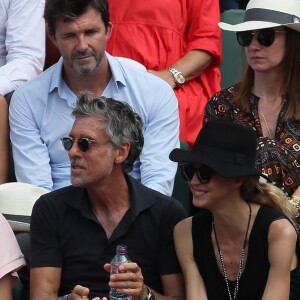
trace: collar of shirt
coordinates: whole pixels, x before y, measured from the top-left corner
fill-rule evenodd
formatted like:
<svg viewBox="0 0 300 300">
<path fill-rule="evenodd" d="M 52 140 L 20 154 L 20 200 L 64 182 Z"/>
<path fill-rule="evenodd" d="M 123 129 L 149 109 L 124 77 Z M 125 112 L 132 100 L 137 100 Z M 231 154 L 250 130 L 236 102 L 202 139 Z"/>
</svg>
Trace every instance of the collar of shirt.
<svg viewBox="0 0 300 300">
<path fill-rule="evenodd" d="M 115 58 L 106 52 L 105 54 L 108 60 L 108 62 L 112 72 L 112 78 L 109 83 L 105 90 L 109 87 L 110 90 L 113 89 L 115 90 L 115 93 L 118 93 L 119 88 L 118 86 L 119 84 L 125 86 L 126 86 L 126 79 L 125 79 L 123 70 L 122 65 L 119 61 L 119 60 Z M 65 95 L 65 94 L 67 90 L 68 95 L 71 91 L 75 97 L 75 95 L 70 89 L 66 89 L 67 86 L 62 77 L 63 62 L 63 58 L 61 57 L 56 64 L 51 80 L 50 86 L 49 89 L 49 93 L 50 93 L 56 88 L 58 89 L 58 93 L 60 97 L 67 99 L 67 95 Z"/>
<path fill-rule="evenodd" d="M 159 199 L 155 197 L 156 192 L 144 186 L 136 180 L 129 175 L 125 175 L 125 177 L 129 187 L 131 205 L 130 209 L 132 212 L 133 216 L 137 216 L 141 212 L 147 209 L 156 203 Z M 95 220 L 95 218 L 91 211 L 91 209 L 88 200 L 87 190 L 84 188 L 75 188 L 77 189 L 72 191 L 78 196 L 74 197 L 65 197 L 65 201 L 72 207 L 77 210 L 81 211 L 83 215 L 87 218 Z M 155 193 L 154 195 L 151 192 Z M 148 190 L 149 192 L 145 191 Z"/>
</svg>

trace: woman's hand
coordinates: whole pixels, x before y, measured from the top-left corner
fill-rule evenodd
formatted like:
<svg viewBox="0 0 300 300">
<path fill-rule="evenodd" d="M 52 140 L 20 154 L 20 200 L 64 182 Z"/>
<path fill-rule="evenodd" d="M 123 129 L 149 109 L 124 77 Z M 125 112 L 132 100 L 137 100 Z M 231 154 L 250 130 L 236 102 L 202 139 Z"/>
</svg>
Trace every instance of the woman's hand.
<svg viewBox="0 0 300 300">
<path fill-rule="evenodd" d="M 152 70 L 148 70 L 148 72 L 154 75 L 159 77 L 167 82 L 173 89 L 177 87 L 176 86 L 172 73 L 167 70 L 156 71 Z"/>
</svg>

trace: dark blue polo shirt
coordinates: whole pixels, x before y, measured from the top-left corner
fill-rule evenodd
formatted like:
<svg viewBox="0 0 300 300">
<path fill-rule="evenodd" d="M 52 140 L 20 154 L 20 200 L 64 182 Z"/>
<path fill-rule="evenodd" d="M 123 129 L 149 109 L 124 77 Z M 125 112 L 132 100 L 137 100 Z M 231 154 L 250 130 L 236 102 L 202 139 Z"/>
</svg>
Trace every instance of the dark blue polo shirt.
<svg viewBox="0 0 300 300">
<path fill-rule="evenodd" d="M 86 189 L 72 186 L 60 189 L 41 196 L 34 206 L 31 219 L 31 252 L 30 267 L 62 267 L 62 274 L 59 295 L 68 294 L 77 283 L 89 288 L 91 292 L 89 297 L 107 296 L 109 289 L 109 274 L 103 269 L 103 265 L 111 260 L 118 244 L 124 244 L 128 246 L 128 254 L 132 261 L 137 263 L 141 268 L 145 283 L 158 292 L 162 292 L 160 277 L 162 275 L 181 273 L 180 267 L 176 257 L 172 233 L 175 225 L 185 217 L 185 211 L 178 201 L 146 187 L 129 176 L 127 180 L 130 192 L 131 206 L 115 229 L 111 237 L 107 239 L 105 231 L 91 210 Z"/>
</svg>

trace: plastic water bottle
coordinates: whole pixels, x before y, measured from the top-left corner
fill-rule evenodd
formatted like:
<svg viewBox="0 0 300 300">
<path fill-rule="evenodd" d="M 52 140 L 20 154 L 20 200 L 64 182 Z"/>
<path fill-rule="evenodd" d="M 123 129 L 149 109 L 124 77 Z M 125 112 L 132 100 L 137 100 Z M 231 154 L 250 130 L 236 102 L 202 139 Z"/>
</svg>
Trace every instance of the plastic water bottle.
<svg viewBox="0 0 300 300">
<path fill-rule="evenodd" d="M 111 264 L 110 273 L 111 275 L 119 273 L 118 267 L 123 264 L 131 261 L 127 254 L 127 246 L 125 245 L 118 245 L 116 249 L 116 254 L 111 261 L 110 266 Z M 115 288 L 111 288 L 109 294 L 109 299 L 112 300 L 132 300 L 132 297 L 127 295 L 119 294 Z"/>
</svg>

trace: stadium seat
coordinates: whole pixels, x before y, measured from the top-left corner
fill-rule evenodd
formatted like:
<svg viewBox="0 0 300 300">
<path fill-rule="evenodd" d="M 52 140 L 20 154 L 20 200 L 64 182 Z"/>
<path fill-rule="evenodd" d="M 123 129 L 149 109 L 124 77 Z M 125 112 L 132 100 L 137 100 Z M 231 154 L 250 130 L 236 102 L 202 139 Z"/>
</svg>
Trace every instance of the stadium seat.
<svg viewBox="0 0 300 300">
<path fill-rule="evenodd" d="M 238 43 L 236 39 L 236 34 L 233 32 L 222 30 L 222 51 L 223 59 L 220 68 L 222 76 L 221 85 L 222 88 L 226 88 L 235 84 L 239 79 L 243 71 L 245 58 L 242 47 Z M 237 9 L 233 9 L 225 11 L 221 14 L 221 20 L 226 23 L 235 24 L 242 22 L 244 15 L 245 10 Z"/>
<path fill-rule="evenodd" d="M 193 212 L 192 202 L 192 198 L 190 190 L 188 186 L 181 173 L 179 165 L 178 164 L 177 172 L 175 178 L 174 187 L 172 195 L 172 197 L 176 199 L 182 204 L 185 209 L 188 216 L 191 216 Z M 184 141 L 180 141 L 180 149 L 188 150 L 189 148 L 188 144 Z"/>
</svg>

